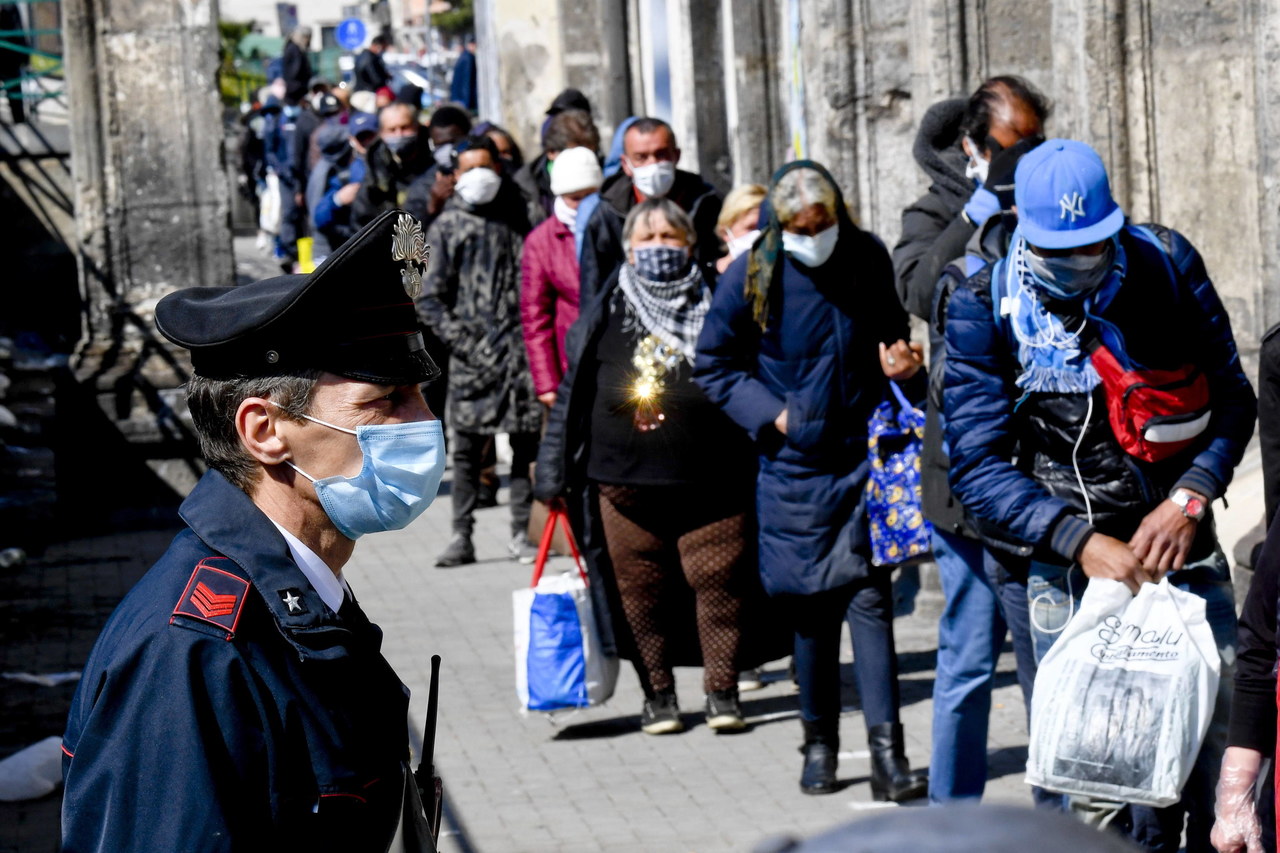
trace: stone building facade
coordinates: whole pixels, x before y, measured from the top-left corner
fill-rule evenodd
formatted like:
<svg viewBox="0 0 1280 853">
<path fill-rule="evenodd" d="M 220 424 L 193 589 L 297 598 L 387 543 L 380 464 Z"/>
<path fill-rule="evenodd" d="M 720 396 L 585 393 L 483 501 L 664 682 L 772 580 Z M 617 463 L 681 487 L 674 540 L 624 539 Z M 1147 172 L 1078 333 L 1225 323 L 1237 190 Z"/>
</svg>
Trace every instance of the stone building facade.
<svg viewBox="0 0 1280 853">
<path fill-rule="evenodd" d="M 1280 5 L 1253 0 L 848 0 L 477 0 L 483 114 L 517 129 L 526 148 L 536 149 L 541 112 L 560 87 L 574 85 L 589 95 L 606 134 L 625 115 L 651 113 L 672 121 L 684 151 L 683 167 L 697 169 L 724 188 L 741 181 L 765 181 L 777 165 L 802 154 L 822 161 L 837 175 L 861 223 L 892 244 L 898 236 L 900 212 L 926 185 L 910 154 L 918 119 L 940 98 L 967 93 L 989 74 L 1023 74 L 1050 96 L 1056 105 L 1049 133 L 1085 140 L 1097 148 L 1109 166 L 1117 199 L 1135 221 L 1159 221 L 1185 233 L 1202 251 L 1248 357 L 1268 325 L 1280 320 L 1280 288 L 1275 287 L 1280 239 L 1280 154 L 1272 143 L 1280 130 Z"/>
</svg>

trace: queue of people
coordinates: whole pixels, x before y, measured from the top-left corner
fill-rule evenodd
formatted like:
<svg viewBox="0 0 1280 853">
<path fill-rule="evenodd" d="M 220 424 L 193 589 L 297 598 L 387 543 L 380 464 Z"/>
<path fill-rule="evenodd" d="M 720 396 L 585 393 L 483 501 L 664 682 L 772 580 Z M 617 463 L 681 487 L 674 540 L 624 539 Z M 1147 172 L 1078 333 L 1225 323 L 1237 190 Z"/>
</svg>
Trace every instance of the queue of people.
<svg viewBox="0 0 1280 853">
<path fill-rule="evenodd" d="M 1249 793 L 1274 745 L 1274 716 L 1256 698 L 1274 687 L 1274 599 L 1251 603 L 1253 655 L 1244 688 L 1232 682 L 1237 644 L 1229 570 L 1215 536 L 1209 505 L 1223 494 L 1252 434 L 1257 403 L 1242 370 L 1226 314 L 1194 246 L 1174 229 L 1130 223 L 1112 197 L 1103 161 L 1084 143 L 1047 137 L 1050 101 L 1024 79 L 1002 75 L 927 111 L 914 151 L 932 186 L 904 211 L 901 239 L 891 252 L 851 217 L 835 178 L 814 161 L 786 163 L 766 185 L 745 183 L 723 197 L 702 175 L 682 170 L 676 132 L 658 117 L 632 117 L 619 124 L 607 158 L 587 98 L 568 89 L 548 109 L 540 153 L 527 161 L 511 134 L 452 105 L 436 109 L 425 126 L 412 105 L 389 103 L 374 118 L 315 100 L 317 162 L 305 198 L 330 252 L 362 225 L 399 208 L 421 221 L 432 254 L 414 296 L 427 350 L 443 378 L 425 391 L 452 434 L 454 534 L 435 564 L 447 569 L 475 562 L 471 536 L 500 433 L 511 441 L 511 557 L 532 561 L 528 527 L 533 499 L 565 505 L 588 566 L 605 649 L 632 661 L 644 695 L 638 725 L 653 736 L 683 730 L 672 667 L 701 664 L 707 725 L 719 733 L 748 728 L 739 691 L 758 685 L 755 667 L 791 653 L 801 721 L 800 790 L 813 795 L 838 790 L 841 629 L 848 623 L 877 800 L 979 800 L 986 781 L 987 726 L 998 654 L 1011 634 L 1028 719 L 1037 669 L 1092 578 L 1118 579 L 1133 589 L 1164 577 L 1202 599 L 1224 664 L 1215 716 L 1182 801 L 1164 809 L 1032 790 L 1034 802 L 1120 831 L 1149 851 L 1209 849 L 1218 786 L 1217 849 L 1226 853 L 1254 844 L 1258 819 Z M 911 768 L 905 756 L 892 617 L 891 568 L 872 563 L 867 502 L 869 416 L 894 388 L 926 410 L 921 493 L 943 590 L 929 773 Z M 1213 413 L 1178 431 L 1178 449 L 1143 456 L 1126 445 L 1107 416 L 1111 390 L 1095 366 L 1100 348 L 1131 372 L 1191 365 L 1205 379 Z M 908 313 L 927 324 L 930 355 L 911 337 Z M 1264 738 L 1228 718 L 1233 709 L 1271 730 Z M 362 69 L 372 87 L 378 68 L 371 59 Z"/>
</svg>

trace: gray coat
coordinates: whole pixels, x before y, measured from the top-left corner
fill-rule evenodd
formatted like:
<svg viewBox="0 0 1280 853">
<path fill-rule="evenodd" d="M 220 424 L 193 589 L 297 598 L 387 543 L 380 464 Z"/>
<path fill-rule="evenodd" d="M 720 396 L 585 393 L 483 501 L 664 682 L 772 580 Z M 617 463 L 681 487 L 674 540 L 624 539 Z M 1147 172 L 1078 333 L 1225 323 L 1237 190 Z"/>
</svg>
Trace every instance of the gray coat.
<svg viewBox="0 0 1280 853">
<path fill-rule="evenodd" d="M 476 211 L 455 196 L 427 232 L 430 256 L 417 306 L 420 319 L 449 349 L 447 413 L 452 429 L 481 434 L 539 431 L 542 414 L 535 396 L 523 340 L 519 306 L 523 235 L 518 227 L 486 210 Z"/>
</svg>

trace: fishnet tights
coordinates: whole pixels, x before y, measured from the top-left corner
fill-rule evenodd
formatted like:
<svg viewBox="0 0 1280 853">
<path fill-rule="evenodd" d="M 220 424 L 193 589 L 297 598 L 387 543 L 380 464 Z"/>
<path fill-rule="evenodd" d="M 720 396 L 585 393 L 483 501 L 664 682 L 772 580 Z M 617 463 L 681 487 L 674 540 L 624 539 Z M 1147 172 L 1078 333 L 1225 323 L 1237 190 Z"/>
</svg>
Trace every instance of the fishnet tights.
<svg viewBox="0 0 1280 853">
<path fill-rule="evenodd" d="M 704 689 L 708 692 L 736 687 L 738 676 L 738 658 L 742 635 L 746 584 L 735 577 L 746 567 L 749 528 L 746 512 L 716 518 L 723 513 L 708 512 L 707 495 L 693 497 L 685 487 L 635 487 L 600 484 L 600 507 L 605 536 L 627 622 L 633 633 L 640 659 L 636 664 L 641 678 L 654 693 L 675 687 L 671 666 L 671 597 L 685 584 L 694 591 L 697 631 L 704 664 Z"/>
</svg>

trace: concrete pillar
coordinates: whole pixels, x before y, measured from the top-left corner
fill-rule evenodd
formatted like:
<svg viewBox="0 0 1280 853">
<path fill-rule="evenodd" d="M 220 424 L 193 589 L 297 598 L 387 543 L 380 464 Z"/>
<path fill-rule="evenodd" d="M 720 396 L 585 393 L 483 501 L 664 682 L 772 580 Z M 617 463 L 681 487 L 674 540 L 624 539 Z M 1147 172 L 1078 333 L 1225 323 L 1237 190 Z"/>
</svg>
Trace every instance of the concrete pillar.
<svg viewBox="0 0 1280 853">
<path fill-rule="evenodd" d="M 785 102 L 781 93 L 783 79 L 781 15 L 778 0 L 723 0 L 726 125 L 735 184 L 749 182 L 765 183 L 783 159 L 788 143 Z"/>
<path fill-rule="evenodd" d="M 229 208 L 229 184 L 224 166 L 222 111 L 216 80 L 218 38 L 215 3 L 209 0 L 64 0 L 65 64 L 72 120 L 70 131 L 80 277 L 85 311 L 84 336 L 75 367 L 127 434 L 145 440 L 175 437 L 162 422 L 173 417 L 168 404 L 185 378 L 182 355 L 155 333 L 152 311 L 160 296 L 185 286 L 234 284 Z"/>
<path fill-rule="evenodd" d="M 592 105 L 597 125 L 601 131 L 602 148 L 607 148 L 614 129 L 624 119 L 632 114 L 627 38 L 627 0 L 560 0 L 560 32 L 565 85 L 578 89 L 585 94 Z"/>
</svg>

